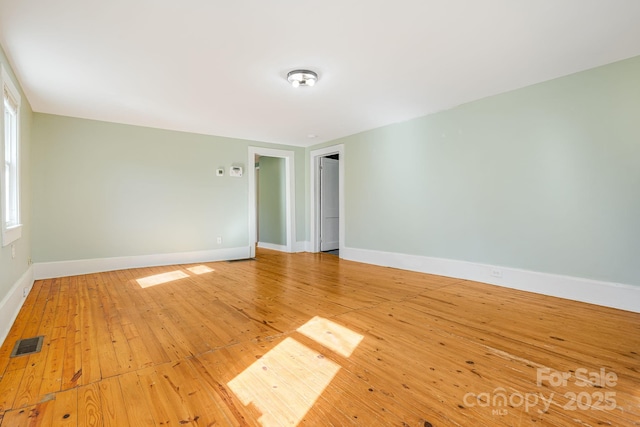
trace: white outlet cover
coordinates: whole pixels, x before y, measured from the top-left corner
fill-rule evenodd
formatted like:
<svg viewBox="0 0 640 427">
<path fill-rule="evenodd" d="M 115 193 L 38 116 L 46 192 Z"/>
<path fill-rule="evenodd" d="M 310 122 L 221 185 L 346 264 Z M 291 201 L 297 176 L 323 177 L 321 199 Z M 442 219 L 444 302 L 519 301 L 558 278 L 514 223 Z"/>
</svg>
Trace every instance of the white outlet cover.
<svg viewBox="0 0 640 427">
<path fill-rule="evenodd" d="M 229 170 L 229 175 L 232 177 L 242 177 L 243 171 L 242 167 L 238 166 L 231 166 L 231 168 Z"/>
<path fill-rule="evenodd" d="M 218 168 L 216 171 L 216 176 L 224 176 L 224 169 L 222 168 Z"/>
<path fill-rule="evenodd" d="M 502 269 L 492 268 L 490 272 L 491 276 L 498 278 L 501 278 L 502 276 Z"/>
</svg>

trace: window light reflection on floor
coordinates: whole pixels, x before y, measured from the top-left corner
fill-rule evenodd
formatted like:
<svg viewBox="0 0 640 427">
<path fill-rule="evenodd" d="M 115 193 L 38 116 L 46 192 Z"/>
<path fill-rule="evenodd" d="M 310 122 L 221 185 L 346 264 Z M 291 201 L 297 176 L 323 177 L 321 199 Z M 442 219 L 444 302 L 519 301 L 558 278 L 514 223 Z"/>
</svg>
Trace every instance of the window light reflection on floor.
<svg viewBox="0 0 640 427">
<path fill-rule="evenodd" d="M 298 332 L 312 339 L 339 354 L 345 357 L 349 357 L 364 337 L 347 328 L 329 320 L 321 317 L 316 316 L 297 329 Z"/>
<path fill-rule="evenodd" d="M 287 338 L 227 384 L 246 407 L 252 402 L 263 415 L 257 420 L 264 426 L 282 426 L 287 425 L 294 426 L 298 424 L 339 370 L 339 365 L 291 338 Z"/>
<path fill-rule="evenodd" d="M 177 280 L 190 277 L 187 274 L 179 270 L 175 271 L 158 274 L 142 278 L 136 280 L 140 287 L 145 288 Z"/>
<path fill-rule="evenodd" d="M 183 271 L 177 270 L 175 271 L 158 274 L 138 279 L 135 281 L 143 288 L 144 288 L 190 277 Z M 205 265 L 197 265 L 197 266 L 186 268 L 191 274 L 199 275 L 215 271 L 215 270 Z"/>
<path fill-rule="evenodd" d="M 199 275 L 215 271 L 215 270 L 205 265 L 200 265 L 196 266 L 187 268 L 187 270 L 194 274 Z"/>
<path fill-rule="evenodd" d="M 263 414 L 258 420 L 262 426 L 296 426 L 304 417 L 340 369 L 340 365 L 314 350 L 300 343 L 291 337 L 287 337 L 227 384 L 245 406 L 251 403 Z M 298 329 L 299 332 L 341 355 L 349 357 L 362 340 L 363 336 L 331 321 L 317 316 Z"/>
</svg>

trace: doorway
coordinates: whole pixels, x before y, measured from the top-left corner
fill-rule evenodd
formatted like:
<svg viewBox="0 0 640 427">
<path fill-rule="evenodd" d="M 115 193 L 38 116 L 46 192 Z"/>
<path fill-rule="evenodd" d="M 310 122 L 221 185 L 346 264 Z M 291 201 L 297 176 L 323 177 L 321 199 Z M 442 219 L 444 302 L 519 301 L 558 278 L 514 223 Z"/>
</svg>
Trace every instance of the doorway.
<svg viewBox="0 0 640 427">
<path fill-rule="evenodd" d="M 319 173 L 320 177 L 318 182 L 320 195 L 319 200 L 319 227 L 320 251 L 339 255 L 339 155 L 336 154 L 320 157 Z"/>
<path fill-rule="evenodd" d="M 283 245 L 279 245 L 278 249 L 285 252 L 294 252 L 295 238 L 295 209 L 294 164 L 294 151 L 289 151 L 258 147 L 248 147 L 248 163 L 251 167 L 248 168 L 249 193 L 249 213 L 248 217 L 249 245 L 249 258 L 255 257 L 256 247 L 258 241 L 257 230 L 257 218 L 258 194 L 256 177 L 255 158 L 263 156 L 273 158 L 279 158 L 284 159 L 284 183 L 285 187 L 284 192 L 285 197 L 284 206 L 285 221 L 286 243 Z"/>
<path fill-rule="evenodd" d="M 256 156 L 255 164 L 256 178 L 256 218 L 257 247 L 282 251 L 286 251 L 286 211 L 285 159 L 277 157 Z"/>
<path fill-rule="evenodd" d="M 311 236 L 311 252 L 330 252 L 340 256 L 344 246 L 345 227 L 344 206 L 344 145 L 337 145 L 310 152 L 310 169 L 311 219 L 310 224 Z"/>
</svg>

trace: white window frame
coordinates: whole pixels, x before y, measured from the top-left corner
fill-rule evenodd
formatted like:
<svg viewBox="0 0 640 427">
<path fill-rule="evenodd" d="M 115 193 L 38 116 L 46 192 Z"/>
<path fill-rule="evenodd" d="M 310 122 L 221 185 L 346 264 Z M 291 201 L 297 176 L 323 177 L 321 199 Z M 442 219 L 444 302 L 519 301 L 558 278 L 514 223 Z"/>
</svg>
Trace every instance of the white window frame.
<svg viewBox="0 0 640 427">
<path fill-rule="evenodd" d="M 0 84 L 2 95 L 2 114 L 0 118 L 2 130 L 2 148 L 0 152 L 0 159 L 2 166 L 2 170 L 0 178 L 0 215 L 2 234 L 2 246 L 7 246 L 21 237 L 22 226 L 20 214 L 20 115 L 21 98 L 19 92 L 3 66 L 0 66 Z M 5 122 L 6 114 L 5 99 L 8 95 L 16 106 L 15 117 L 11 129 Z M 7 218 L 8 214 L 7 209 L 9 204 L 14 205 L 13 218 Z"/>
</svg>

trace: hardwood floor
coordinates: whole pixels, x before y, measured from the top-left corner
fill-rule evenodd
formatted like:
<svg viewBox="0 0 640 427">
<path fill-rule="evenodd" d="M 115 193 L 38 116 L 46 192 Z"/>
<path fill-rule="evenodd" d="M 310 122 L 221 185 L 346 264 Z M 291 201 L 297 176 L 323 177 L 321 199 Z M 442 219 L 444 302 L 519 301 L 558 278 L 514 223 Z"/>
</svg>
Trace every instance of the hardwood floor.
<svg viewBox="0 0 640 427">
<path fill-rule="evenodd" d="M 243 425 L 374 426 L 640 426 L 640 314 L 621 311 L 467 281 L 348 262 L 328 254 L 285 254 L 259 249 L 257 260 L 137 269 L 37 281 L 0 351 L 0 426 L 238 426 Z M 15 341 L 44 334 L 42 352 L 10 359 Z"/>
</svg>

